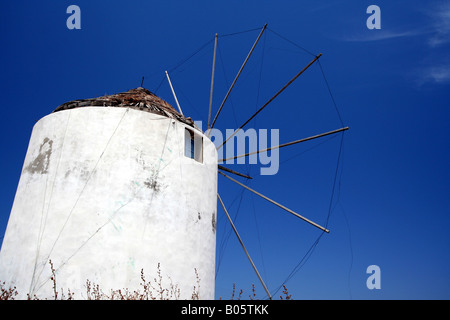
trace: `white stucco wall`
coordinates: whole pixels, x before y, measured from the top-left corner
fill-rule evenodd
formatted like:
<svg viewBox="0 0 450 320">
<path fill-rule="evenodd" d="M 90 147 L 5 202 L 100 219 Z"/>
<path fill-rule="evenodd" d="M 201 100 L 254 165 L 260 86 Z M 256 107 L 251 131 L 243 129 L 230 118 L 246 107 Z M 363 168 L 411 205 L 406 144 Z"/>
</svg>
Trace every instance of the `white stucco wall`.
<svg viewBox="0 0 450 320">
<path fill-rule="evenodd" d="M 112 289 L 142 290 L 140 274 L 142 268 L 147 281 L 157 277 L 157 267 L 159 262 L 164 285 L 168 290 L 172 285 L 180 289 L 180 299 L 190 299 L 197 282 L 195 269 L 200 279 L 200 299 L 214 299 L 214 292 L 217 190 L 217 152 L 212 142 L 203 135 L 203 164 L 184 156 L 185 124 L 169 118 L 138 110 L 110 107 L 83 107 L 50 114 L 35 123 L 0 254 L 0 280 L 17 287 L 19 298 L 26 298 L 26 293 L 42 298 L 51 298 L 53 294 L 49 259 L 54 263 L 58 288 L 70 289 L 76 299 L 86 298 L 86 279 L 98 285 L 107 294 Z"/>
</svg>

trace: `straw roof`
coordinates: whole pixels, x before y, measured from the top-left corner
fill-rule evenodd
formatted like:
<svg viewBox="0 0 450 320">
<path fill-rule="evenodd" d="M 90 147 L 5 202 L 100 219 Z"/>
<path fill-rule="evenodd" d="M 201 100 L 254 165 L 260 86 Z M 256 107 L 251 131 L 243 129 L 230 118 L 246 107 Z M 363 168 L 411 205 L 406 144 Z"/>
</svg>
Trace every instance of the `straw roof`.
<svg viewBox="0 0 450 320">
<path fill-rule="evenodd" d="M 171 105 L 148 90 L 141 87 L 139 87 L 125 92 L 88 99 L 75 100 L 67 102 L 57 107 L 53 112 L 83 107 L 93 107 L 91 106 L 100 107 L 122 107 L 136 109 L 161 115 L 178 120 L 191 126 L 194 125 L 192 118 L 186 118 L 174 109 Z"/>
</svg>

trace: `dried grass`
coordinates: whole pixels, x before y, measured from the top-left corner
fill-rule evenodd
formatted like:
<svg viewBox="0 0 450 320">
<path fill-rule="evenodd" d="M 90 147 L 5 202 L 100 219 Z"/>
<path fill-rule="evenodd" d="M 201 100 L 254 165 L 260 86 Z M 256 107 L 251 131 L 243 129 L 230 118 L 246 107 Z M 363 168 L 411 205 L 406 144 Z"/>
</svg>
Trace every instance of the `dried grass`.
<svg viewBox="0 0 450 320">
<path fill-rule="evenodd" d="M 126 288 L 124 289 L 111 290 L 107 294 L 98 285 L 86 279 L 86 295 L 88 300 L 179 300 L 181 295 L 180 289 L 172 281 L 169 276 L 170 286 L 167 288 L 163 286 L 163 277 L 161 273 L 161 267 L 158 262 L 157 269 L 157 276 L 151 281 L 146 280 L 143 269 L 141 269 L 140 279 L 141 277 L 140 289 L 132 291 Z M 68 289 L 65 295 L 62 287 L 58 292 L 56 277 L 56 273 L 52 261 L 50 260 L 51 275 L 50 279 L 53 284 L 53 300 L 75 300 L 75 294 Z M 18 293 L 16 287 L 7 287 L 5 282 L 0 282 L 0 300 L 14 300 Z M 196 268 L 194 270 L 196 277 L 196 285 L 193 286 L 193 290 L 191 296 L 191 300 L 200 300 L 200 277 Z M 236 287 L 233 282 L 232 292 L 230 300 L 241 300 L 244 292 L 241 288 L 236 295 Z M 288 291 L 285 285 L 283 285 L 283 295 L 279 295 L 281 300 L 292 300 L 292 296 Z M 253 283 L 251 292 L 248 296 L 250 300 L 257 300 L 255 285 Z M 38 296 L 27 294 L 28 300 L 41 300 Z M 222 300 L 222 296 L 218 299 Z"/>
</svg>

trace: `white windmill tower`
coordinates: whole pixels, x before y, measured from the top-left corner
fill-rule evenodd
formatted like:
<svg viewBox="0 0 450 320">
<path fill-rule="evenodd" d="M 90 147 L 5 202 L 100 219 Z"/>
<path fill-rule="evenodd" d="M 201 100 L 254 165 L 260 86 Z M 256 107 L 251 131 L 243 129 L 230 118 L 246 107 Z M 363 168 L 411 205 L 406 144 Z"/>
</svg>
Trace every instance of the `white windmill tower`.
<svg viewBox="0 0 450 320">
<path fill-rule="evenodd" d="M 194 287 L 200 299 L 214 299 L 214 289 L 217 180 L 217 152 L 212 142 L 195 126 L 190 118 L 186 118 L 167 103 L 144 88 L 140 87 L 123 93 L 91 99 L 71 101 L 60 106 L 52 113 L 39 120 L 34 126 L 0 254 L 0 279 L 17 288 L 20 298 L 26 298 L 26 294 L 40 298 L 53 297 L 50 260 L 55 270 L 58 288 L 67 288 L 83 299 L 87 279 L 105 289 L 127 289 L 131 291 L 138 289 L 140 270 L 150 276 L 157 273 L 158 263 L 164 276 L 163 288 L 179 289 L 180 295 L 174 297 L 182 299 L 191 299 Z"/>
</svg>

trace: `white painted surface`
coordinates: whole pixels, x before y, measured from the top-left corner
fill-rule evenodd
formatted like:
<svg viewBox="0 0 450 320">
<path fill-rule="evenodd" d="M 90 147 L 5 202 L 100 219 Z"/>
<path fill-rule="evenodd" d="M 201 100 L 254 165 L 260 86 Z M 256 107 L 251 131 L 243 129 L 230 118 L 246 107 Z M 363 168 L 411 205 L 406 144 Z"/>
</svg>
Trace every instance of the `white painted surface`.
<svg viewBox="0 0 450 320">
<path fill-rule="evenodd" d="M 53 298 L 53 292 L 49 259 L 53 262 L 56 272 L 57 288 L 70 289 L 76 299 L 86 298 L 86 279 L 98 285 L 106 294 L 115 289 L 142 290 L 140 274 L 142 268 L 147 281 L 154 280 L 159 262 L 164 286 L 170 290 L 171 284 L 180 290 L 180 299 L 190 299 L 197 282 L 196 269 L 200 279 L 200 299 L 214 299 L 217 187 L 217 154 L 214 144 L 203 135 L 203 164 L 184 156 L 184 123 L 154 114 L 131 109 L 110 107 L 83 107 L 54 113 L 43 118 L 34 126 L 0 255 L 0 280 L 17 287 L 19 298 L 26 298 L 27 292 L 40 298 Z"/>
</svg>

